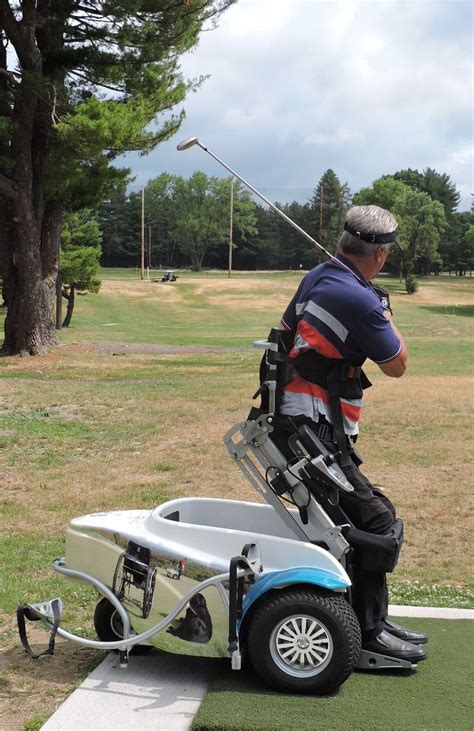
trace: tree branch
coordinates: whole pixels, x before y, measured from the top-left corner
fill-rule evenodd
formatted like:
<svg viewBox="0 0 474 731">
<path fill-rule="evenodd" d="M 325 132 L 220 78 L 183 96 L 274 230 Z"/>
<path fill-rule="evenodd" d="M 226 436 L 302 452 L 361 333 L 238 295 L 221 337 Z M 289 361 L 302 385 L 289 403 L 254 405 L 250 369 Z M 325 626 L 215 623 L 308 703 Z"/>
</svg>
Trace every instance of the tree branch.
<svg viewBox="0 0 474 731">
<path fill-rule="evenodd" d="M 0 67 L 0 76 L 4 77 L 12 84 L 10 85 L 18 87 L 21 85 L 20 84 L 16 79 L 13 73 L 5 69 Z"/>
</svg>

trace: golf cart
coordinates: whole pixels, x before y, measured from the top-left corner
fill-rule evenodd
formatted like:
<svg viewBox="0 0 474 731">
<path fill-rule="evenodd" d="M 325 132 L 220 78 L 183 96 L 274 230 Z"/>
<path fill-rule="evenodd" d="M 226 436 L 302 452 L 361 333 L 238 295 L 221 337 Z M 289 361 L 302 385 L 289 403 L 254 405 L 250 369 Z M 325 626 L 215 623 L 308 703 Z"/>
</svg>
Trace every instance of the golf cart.
<svg viewBox="0 0 474 731">
<path fill-rule="evenodd" d="M 277 445 L 274 435 L 278 419 L 275 397 L 285 355 L 281 331 L 273 329 L 267 340 L 255 343 L 264 350 L 262 387 L 268 394 L 268 408 L 252 409 L 248 418 L 232 427 L 223 438 L 230 456 L 266 504 L 209 498 L 184 498 L 172 500 L 153 509 L 98 513 L 72 519 L 66 534 L 66 556 L 53 562 L 55 572 L 95 587 L 99 596 L 93 620 L 99 640 L 80 637 L 60 628 L 61 599 L 22 605 L 18 610 L 20 636 L 27 651 L 33 655 L 26 636 L 26 620 L 40 620 L 52 632 L 48 652 L 52 655 L 55 634 L 79 644 L 105 650 L 118 649 L 122 666 L 126 666 L 129 651 L 136 645 L 152 645 L 167 651 L 204 656 L 230 656 L 233 670 L 239 670 L 247 657 L 265 683 L 281 691 L 326 695 L 338 688 L 355 669 L 412 668 L 411 662 L 361 650 L 361 631 L 351 604 L 351 560 L 354 549 L 371 561 L 382 562 L 388 571 L 396 566 L 403 531 L 380 537 L 355 529 L 338 508 L 338 492 L 354 490 L 331 453 L 308 426 L 299 427 L 287 440 L 294 457 L 289 460 Z M 187 566 L 176 582 L 176 565 Z"/>
<path fill-rule="evenodd" d="M 162 283 L 174 282 L 176 281 L 178 277 L 175 273 L 176 272 L 169 270 L 171 271 L 167 271 L 164 273 L 159 281 Z"/>
</svg>

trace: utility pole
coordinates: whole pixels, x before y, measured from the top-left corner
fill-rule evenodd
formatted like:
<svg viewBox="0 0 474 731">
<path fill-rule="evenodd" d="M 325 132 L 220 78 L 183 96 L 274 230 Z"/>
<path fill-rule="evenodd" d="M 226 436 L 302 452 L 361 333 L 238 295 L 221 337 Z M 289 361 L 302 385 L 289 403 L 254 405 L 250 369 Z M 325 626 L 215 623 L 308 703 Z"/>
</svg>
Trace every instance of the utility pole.
<svg viewBox="0 0 474 731">
<path fill-rule="evenodd" d="M 148 228 L 148 273 L 150 273 L 151 267 L 151 225 L 149 225 Z"/>
<path fill-rule="evenodd" d="M 145 222 L 144 218 L 145 214 L 144 201 L 144 194 L 145 190 L 142 186 L 142 203 L 141 210 L 142 214 L 141 219 L 141 280 L 145 280 Z"/>
<path fill-rule="evenodd" d="M 230 198 L 230 213 L 229 236 L 229 246 L 228 269 L 228 277 L 231 278 L 232 264 L 232 257 L 233 235 L 233 189 L 234 181 L 231 177 Z"/>
</svg>

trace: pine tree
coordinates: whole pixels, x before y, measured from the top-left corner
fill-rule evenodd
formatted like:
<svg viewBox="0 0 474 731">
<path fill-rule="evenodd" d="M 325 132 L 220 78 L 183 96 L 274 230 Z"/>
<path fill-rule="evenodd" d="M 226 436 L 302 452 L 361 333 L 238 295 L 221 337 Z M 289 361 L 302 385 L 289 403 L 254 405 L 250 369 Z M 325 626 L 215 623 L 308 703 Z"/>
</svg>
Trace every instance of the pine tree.
<svg viewBox="0 0 474 731">
<path fill-rule="evenodd" d="M 62 294 L 68 303 L 66 316 L 61 326 L 69 327 L 74 310 L 76 293 L 98 293 L 100 286 L 100 281 L 97 277 L 101 252 L 102 232 L 91 210 L 85 210 L 77 213 L 70 214 L 66 217 L 62 233 L 62 248 L 60 256 L 60 271 Z"/>
<path fill-rule="evenodd" d="M 184 81 L 179 66 L 179 55 L 196 45 L 204 24 L 220 15 L 234 0 L 189 0 L 177 2 L 141 0 L 25 0 L 21 2 L 0 0 L 0 264 L 7 310 L 3 354 L 38 354 L 57 341 L 55 326 L 55 299 L 63 211 L 97 205 L 126 174 L 110 167 L 111 160 L 127 150 L 148 151 L 178 130 L 184 113 L 169 114 L 201 80 Z M 167 114 L 153 131 L 150 126 L 162 112 Z M 7 56 L 7 45 L 17 57 Z"/>
<path fill-rule="evenodd" d="M 347 183 L 342 184 L 333 169 L 328 169 L 323 174 L 313 194 L 311 205 L 313 216 L 313 226 L 314 236 L 326 249 L 334 249 L 342 230 L 347 210 L 350 204 L 350 190 Z"/>
</svg>

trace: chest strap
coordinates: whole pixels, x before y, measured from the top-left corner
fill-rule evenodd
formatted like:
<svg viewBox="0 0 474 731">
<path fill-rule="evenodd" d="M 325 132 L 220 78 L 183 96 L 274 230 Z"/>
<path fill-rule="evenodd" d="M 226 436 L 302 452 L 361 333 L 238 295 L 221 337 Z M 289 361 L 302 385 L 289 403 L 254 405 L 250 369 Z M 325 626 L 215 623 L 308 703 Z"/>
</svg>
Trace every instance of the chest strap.
<svg viewBox="0 0 474 731">
<path fill-rule="evenodd" d="M 350 466 L 352 462 L 345 430 L 341 402 L 341 398 L 354 399 L 361 399 L 364 389 L 370 387 L 371 383 L 363 371 L 361 365 L 355 365 L 343 360 L 326 358 L 313 351 L 306 351 L 293 361 L 295 369 L 301 377 L 327 390 L 329 398 L 329 408 L 333 429 L 333 437 L 337 445 L 339 453 L 339 462 L 342 467 Z"/>
</svg>

